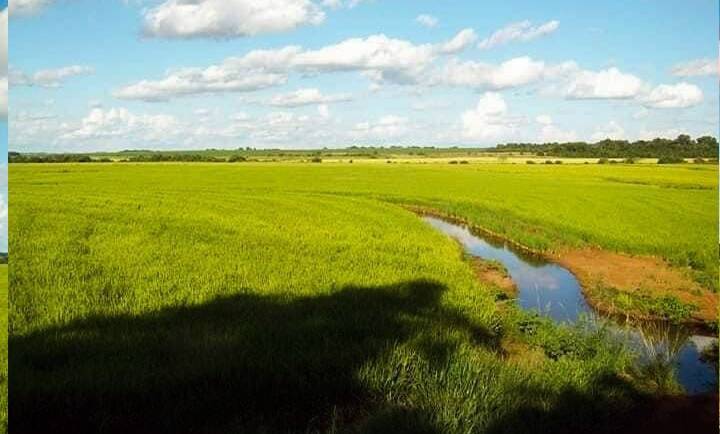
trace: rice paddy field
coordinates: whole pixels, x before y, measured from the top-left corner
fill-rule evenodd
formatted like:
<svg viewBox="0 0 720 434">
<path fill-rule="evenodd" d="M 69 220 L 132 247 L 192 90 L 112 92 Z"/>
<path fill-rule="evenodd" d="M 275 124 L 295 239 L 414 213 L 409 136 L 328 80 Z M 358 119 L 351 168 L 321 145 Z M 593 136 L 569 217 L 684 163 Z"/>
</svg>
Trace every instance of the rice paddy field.
<svg viewBox="0 0 720 434">
<path fill-rule="evenodd" d="M 42 432 L 61 426 L 68 432 L 398 432 L 457 433 L 610 432 L 627 430 L 633 415 L 642 414 L 656 398 L 680 392 L 647 379 L 632 364 L 633 354 L 612 340 L 603 330 L 557 325 L 518 310 L 494 285 L 478 280 L 458 245 L 423 222 L 405 207 L 423 207 L 454 215 L 536 250 L 548 251 L 591 246 L 607 250 L 662 258 L 712 292 L 717 291 L 718 168 L 710 165 L 650 165 L 376 164 L 320 163 L 138 163 L 10 165 L 10 248 L 13 257 L 9 275 L 10 402 L 13 432 Z"/>
</svg>

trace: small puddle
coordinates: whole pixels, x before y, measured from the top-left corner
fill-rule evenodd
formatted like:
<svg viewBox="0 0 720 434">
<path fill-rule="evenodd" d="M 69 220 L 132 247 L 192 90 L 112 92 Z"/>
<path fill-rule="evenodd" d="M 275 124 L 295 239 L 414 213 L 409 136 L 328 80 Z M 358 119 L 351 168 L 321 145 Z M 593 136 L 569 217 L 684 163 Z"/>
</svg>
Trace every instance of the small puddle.
<svg viewBox="0 0 720 434">
<path fill-rule="evenodd" d="M 575 322 L 582 316 L 593 317 L 598 315 L 586 301 L 580 283 L 571 272 L 559 265 L 521 251 L 508 244 L 472 233 L 468 228 L 436 217 L 424 216 L 423 219 L 433 227 L 460 242 L 468 253 L 481 259 L 497 261 L 506 268 L 518 291 L 518 303 L 524 310 L 533 310 L 558 322 Z M 618 325 L 618 330 L 628 331 L 626 340 L 636 348 L 645 349 L 652 347 L 652 353 L 661 357 L 669 356 L 675 365 L 678 381 L 690 395 L 712 391 L 717 385 L 717 375 L 715 369 L 701 358 L 702 350 L 717 341 L 716 338 L 694 334 L 689 328 L 677 325 L 655 324 L 645 330 Z"/>
</svg>

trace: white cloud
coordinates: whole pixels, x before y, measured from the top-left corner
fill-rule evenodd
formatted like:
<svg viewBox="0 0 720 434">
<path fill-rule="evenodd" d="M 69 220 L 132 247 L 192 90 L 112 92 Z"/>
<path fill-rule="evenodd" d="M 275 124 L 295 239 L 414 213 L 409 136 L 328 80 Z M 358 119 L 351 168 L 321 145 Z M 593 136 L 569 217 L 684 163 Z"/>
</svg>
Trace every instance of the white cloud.
<svg viewBox="0 0 720 434">
<path fill-rule="evenodd" d="M 333 9 L 337 9 L 343 7 L 351 9 L 363 2 L 363 0 L 345 0 L 347 1 L 339 0 L 322 0 L 322 5 L 329 8 Z"/>
<path fill-rule="evenodd" d="M 356 139 L 367 139 L 382 140 L 396 138 L 404 135 L 409 131 L 410 127 L 408 118 L 394 115 L 387 115 L 374 122 L 365 122 L 357 123 L 351 132 L 351 136 Z"/>
<path fill-rule="evenodd" d="M 10 70 L 10 84 L 13 86 L 38 86 L 48 88 L 55 88 L 60 87 L 65 80 L 69 78 L 84 75 L 89 75 L 95 73 L 92 67 L 80 65 L 73 65 L 54 69 L 48 69 L 40 70 L 32 74 L 27 74 L 21 71 L 15 70 Z"/>
<path fill-rule="evenodd" d="M 438 19 L 436 17 L 426 14 L 421 14 L 416 17 L 415 21 L 421 25 L 428 28 L 432 28 L 436 27 L 438 23 Z"/>
<path fill-rule="evenodd" d="M 442 109 L 446 109 L 452 105 L 447 101 L 435 99 L 433 100 L 424 101 L 413 103 L 410 108 L 415 111 L 424 111 Z"/>
<path fill-rule="evenodd" d="M 718 59 L 703 58 L 701 59 L 697 59 L 682 63 L 676 64 L 671 71 L 673 75 L 682 77 L 705 76 L 718 76 Z"/>
<path fill-rule="evenodd" d="M 538 26 L 533 26 L 530 21 L 526 20 L 521 22 L 512 23 L 496 31 L 489 37 L 483 40 L 478 44 L 478 48 L 483 49 L 488 49 L 514 41 L 526 42 L 551 33 L 557 30 L 559 26 L 559 21 L 553 20 Z"/>
<path fill-rule="evenodd" d="M 496 65 L 470 61 L 461 62 L 456 59 L 451 59 L 446 66 L 440 77 L 441 83 L 455 86 L 462 86 L 501 89 L 519 86 L 534 82 L 542 79 L 547 69 L 543 62 L 534 60 L 528 57 L 518 57 Z"/>
<path fill-rule="evenodd" d="M 0 12 L 0 75 L 6 76 L 8 68 L 8 11 L 9 10 L 5 9 Z"/>
<path fill-rule="evenodd" d="M 249 92 L 283 84 L 287 81 L 287 74 L 284 70 L 300 48 L 294 47 L 286 47 L 279 50 L 258 50 L 252 51 L 240 58 L 229 58 L 219 65 L 213 65 L 204 69 L 198 68 L 185 68 L 169 72 L 162 80 L 143 80 L 134 84 L 121 88 L 113 92 L 114 96 L 121 99 L 134 99 L 148 101 L 163 101 L 176 97 L 202 94 L 228 92 Z"/>
<path fill-rule="evenodd" d="M 0 119 L 7 120 L 8 116 L 8 77 L 7 79 L 8 69 L 8 10 L 4 9 L 0 14 Z"/>
<path fill-rule="evenodd" d="M 318 113 L 321 118 L 326 119 L 330 117 L 330 112 L 328 106 L 325 104 L 320 104 L 318 107 Z"/>
<path fill-rule="evenodd" d="M 553 122 L 552 117 L 548 115 L 538 115 L 536 118 L 536 122 L 542 125 L 551 125 Z"/>
<path fill-rule="evenodd" d="M 508 109 L 505 101 L 501 94 L 494 92 L 485 92 L 479 100 L 475 108 L 464 112 L 462 118 L 463 136 L 468 139 L 481 140 L 496 140 L 507 137 L 515 133 L 517 122 L 508 115 Z"/>
<path fill-rule="evenodd" d="M 293 64 L 296 68 L 309 71 L 347 71 L 358 70 L 377 71 L 388 76 L 397 75 L 412 75 L 428 66 L 435 58 L 435 50 L 430 44 L 416 45 L 408 41 L 390 38 L 381 34 L 362 38 L 354 38 L 345 40 L 339 43 L 314 50 L 301 52 L 296 55 Z"/>
<path fill-rule="evenodd" d="M 468 28 L 462 30 L 455 36 L 450 40 L 440 46 L 439 51 L 444 54 L 453 54 L 462 51 L 476 41 L 477 36 L 473 29 Z"/>
<path fill-rule="evenodd" d="M 97 108 L 91 110 L 89 114 L 81 120 L 80 125 L 74 128 L 69 127 L 60 139 L 79 140 L 99 139 L 111 137 L 119 137 L 126 139 L 134 137 L 146 140 L 155 140 L 167 136 L 173 135 L 177 132 L 178 121 L 172 116 L 160 114 L 152 115 L 136 115 L 124 108 L 113 108 L 106 110 Z"/>
<path fill-rule="evenodd" d="M 315 50 L 303 50 L 299 47 L 290 46 L 274 50 L 254 50 L 241 57 L 230 57 L 220 64 L 203 68 L 184 68 L 169 72 L 162 80 L 143 80 L 115 91 L 114 96 L 124 99 L 136 99 L 148 101 L 161 101 L 181 96 L 226 92 L 248 92 L 284 84 L 290 72 L 311 73 L 349 71 L 360 71 L 376 82 L 415 83 L 436 57 L 436 48 L 430 44 L 416 45 L 407 41 L 389 38 L 384 35 L 375 35 L 365 38 L 353 38 Z"/>
<path fill-rule="evenodd" d="M 8 81 L 7 77 L 0 77 L 0 119 L 7 120 L 8 116 Z"/>
<path fill-rule="evenodd" d="M 573 99 L 622 99 L 635 97 L 641 92 L 643 85 L 643 81 L 637 77 L 631 74 L 623 73 L 614 67 L 596 72 L 592 71 L 582 71 L 578 73 L 570 83 L 566 92 L 566 97 Z"/>
<path fill-rule="evenodd" d="M 9 10 L 12 15 L 31 15 L 35 14 L 39 12 L 52 3 L 55 0 L 9 0 Z"/>
<path fill-rule="evenodd" d="M 578 137 L 574 131 L 565 131 L 555 124 L 551 116 L 544 114 L 536 117 L 536 122 L 541 125 L 540 132 L 540 141 L 545 143 L 552 142 L 560 142 L 558 143 L 575 141 Z"/>
<path fill-rule="evenodd" d="M 625 138 L 625 130 L 615 121 L 611 121 L 606 125 L 597 129 L 591 137 L 591 141 L 595 142 L 603 140 L 608 139 L 620 140 Z"/>
<path fill-rule="evenodd" d="M 318 89 L 312 88 L 307 88 L 284 94 L 276 95 L 269 100 L 268 104 L 272 106 L 283 107 L 297 107 L 306 105 L 321 104 L 325 104 L 350 101 L 353 97 L 347 94 L 323 95 Z"/>
<path fill-rule="evenodd" d="M 144 31 L 148 36 L 177 38 L 213 37 L 217 38 L 240 37 L 268 33 L 287 31 L 303 25 L 318 25 L 324 21 L 325 14 L 316 4 L 309 0 L 168 0 L 147 10 L 144 15 Z"/>
<path fill-rule="evenodd" d="M 631 116 L 635 119 L 642 119 L 646 118 L 649 114 L 649 110 L 645 107 L 641 107 L 641 108 Z"/>
<path fill-rule="evenodd" d="M 688 132 L 676 128 L 658 129 L 651 129 L 649 130 L 644 128 L 640 130 L 638 136 L 638 140 L 652 140 L 656 138 L 668 138 L 673 139 L 682 134 L 686 134 Z M 704 134 L 699 134 L 695 136 L 700 136 Z"/>
<path fill-rule="evenodd" d="M 640 99 L 646 107 L 655 108 L 685 108 L 694 106 L 700 104 L 703 100 L 703 94 L 700 88 L 695 85 L 683 82 L 673 85 L 659 85 L 654 88 L 646 95 Z"/>
</svg>

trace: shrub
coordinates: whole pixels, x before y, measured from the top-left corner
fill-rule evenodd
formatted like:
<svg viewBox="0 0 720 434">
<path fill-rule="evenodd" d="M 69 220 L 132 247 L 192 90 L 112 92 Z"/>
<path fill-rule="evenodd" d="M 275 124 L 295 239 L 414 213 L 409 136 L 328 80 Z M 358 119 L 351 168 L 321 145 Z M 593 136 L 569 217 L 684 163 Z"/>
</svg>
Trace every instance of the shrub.
<svg viewBox="0 0 720 434">
<path fill-rule="evenodd" d="M 564 163 L 560 160 L 555 160 L 554 164 L 561 164 Z"/>
<path fill-rule="evenodd" d="M 313 157 L 310 161 L 310 162 L 315 163 L 322 163 L 322 158 L 318 157 Z"/>
<path fill-rule="evenodd" d="M 543 163 L 546 164 L 553 164 L 553 161 L 551 160 L 547 160 Z"/>
<path fill-rule="evenodd" d="M 602 158 L 598 159 L 597 163 L 600 164 L 606 164 L 608 163 L 608 159 L 606 158 Z"/>
<path fill-rule="evenodd" d="M 536 164 L 535 161 L 531 160 L 526 160 L 526 164 Z"/>
<path fill-rule="evenodd" d="M 228 162 L 232 162 L 230 163 L 237 162 L 242 162 L 246 161 L 246 158 L 242 156 L 238 155 L 233 155 L 229 157 Z"/>
<path fill-rule="evenodd" d="M 448 162 L 450 163 L 448 164 L 458 164 L 458 161 L 454 160 L 452 160 Z"/>
<path fill-rule="evenodd" d="M 626 158 L 623 162 L 626 164 L 635 164 L 636 162 L 636 160 L 634 158 L 630 157 L 631 158 Z"/>
<path fill-rule="evenodd" d="M 458 163 L 461 164 L 468 164 L 470 163 L 466 160 L 462 160 Z"/>
<path fill-rule="evenodd" d="M 657 164 L 679 164 L 684 163 L 684 159 L 679 157 L 663 157 L 659 159 L 658 160 Z"/>
</svg>

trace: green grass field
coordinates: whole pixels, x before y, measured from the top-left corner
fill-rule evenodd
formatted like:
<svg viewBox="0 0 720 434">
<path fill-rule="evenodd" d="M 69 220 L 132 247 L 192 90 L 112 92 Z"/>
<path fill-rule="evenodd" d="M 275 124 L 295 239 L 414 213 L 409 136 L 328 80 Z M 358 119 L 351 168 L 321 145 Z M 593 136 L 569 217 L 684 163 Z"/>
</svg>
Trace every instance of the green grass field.
<svg viewBox="0 0 720 434">
<path fill-rule="evenodd" d="M 14 432 L 34 432 L 60 426 L 71 432 L 395 432 L 578 432 L 589 427 L 603 431 L 636 403 L 644 390 L 634 378 L 629 355 L 598 334 L 554 326 L 496 302 L 497 290 L 477 281 L 459 247 L 398 205 L 420 205 L 455 214 L 533 248 L 546 250 L 569 246 L 597 245 L 610 250 L 659 255 L 680 266 L 691 266 L 700 282 L 717 282 L 717 168 L 713 166 L 590 165 L 306 164 L 126 164 L 10 165 L 11 224 L 9 238 L 14 262 L 10 270 L 10 393 Z"/>
</svg>

